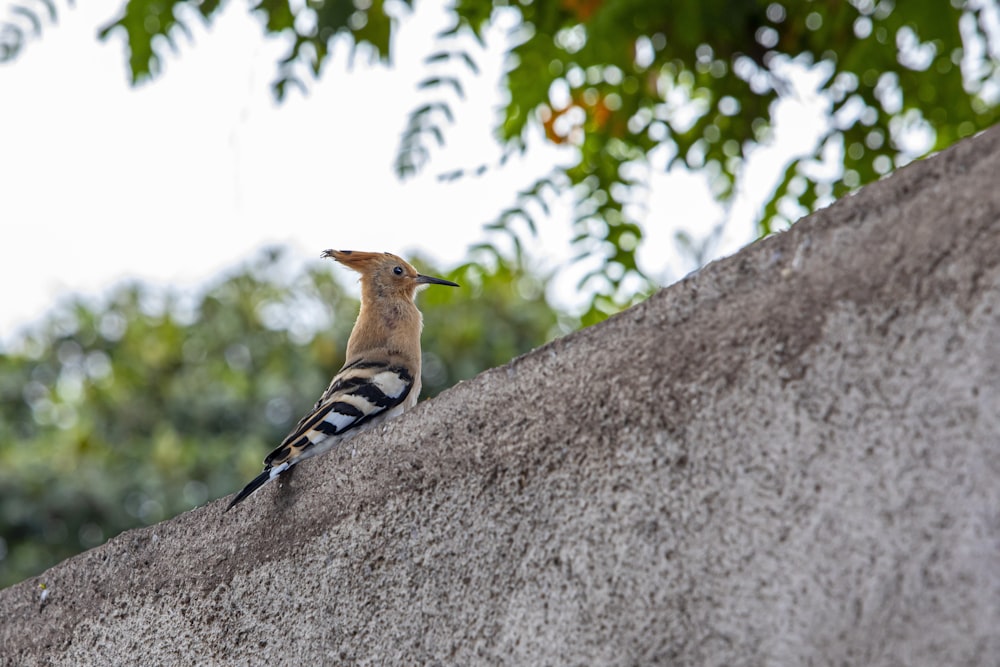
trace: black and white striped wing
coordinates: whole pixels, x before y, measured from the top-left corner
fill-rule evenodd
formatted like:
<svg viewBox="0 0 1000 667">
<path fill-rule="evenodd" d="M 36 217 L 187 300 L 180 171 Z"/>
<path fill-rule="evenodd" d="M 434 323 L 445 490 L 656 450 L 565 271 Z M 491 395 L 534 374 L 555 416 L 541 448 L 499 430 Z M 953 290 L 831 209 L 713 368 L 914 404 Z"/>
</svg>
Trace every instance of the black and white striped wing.
<svg viewBox="0 0 1000 667">
<path fill-rule="evenodd" d="M 304 417 L 278 447 L 264 459 L 264 471 L 243 488 L 228 505 L 227 511 L 265 484 L 301 460 L 326 449 L 323 445 L 330 437 L 340 436 L 405 403 L 414 385 L 413 375 L 405 367 L 377 362 L 358 361 L 346 366 L 338 373 L 311 412 Z"/>
<path fill-rule="evenodd" d="M 413 377 L 406 368 L 375 362 L 354 362 L 337 374 L 324 394 L 310 413 L 304 417 L 287 437 L 264 461 L 265 466 L 276 466 L 287 461 L 298 458 L 309 449 L 321 443 L 331 436 L 339 436 L 404 403 L 413 387 Z"/>
</svg>

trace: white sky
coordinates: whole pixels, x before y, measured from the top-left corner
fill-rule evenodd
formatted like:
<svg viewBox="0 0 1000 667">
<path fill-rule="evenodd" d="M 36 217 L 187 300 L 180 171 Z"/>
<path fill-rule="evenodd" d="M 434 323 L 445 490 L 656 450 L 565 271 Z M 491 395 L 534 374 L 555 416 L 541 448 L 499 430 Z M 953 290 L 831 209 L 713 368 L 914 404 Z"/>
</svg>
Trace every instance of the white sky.
<svg viewBox="0 0 1000 667">
<path fill-rule="evenodd" d="M 210 30 L 193 21 L 194 40 L 180 39 L 180 54 L 167 54 L 161 76 L 135 90 L 127 84 L 121 34 L 101 43 L 95 33 L 117 12 L 118 2 L 84 2 L 72 7 L 57 0 L 60 19 L 28 42 L 20 57 L 0 69 L 0 341 L 11 341 L 22 327 L 40 318 L 66 293 L 97 295 L 125 278 L 188 290 L 249 258 L 260 245 L 287 243 L 308 262 L 328 247 L 426 254 L 445 266 L 463 261 L 469 244 L 484 240 L 482 226 L 515 201 L 516 192 L 572 156 L 536 139 L 526 155 L 484 175 L 442 184 L 435 176 L 453 169 L 496 163 L 501 151 L 491 136 L 498 106 L 503 33 L 494 30 L 486 53 L 467 40 L 482 71 L 478 77 L 465 73 L 466 101 L 452 104 L 458 123 L 446 129 L 446 142 L 420 176 L 401 183 L 392 172 L 393 160 L 409 111 L 430 98 L 415 87 L 428 73 L 422 59 L 436 50 L 432 36 L 448 23 L 440 1 L 424 0 L 403 22 L 396 42 L 394 67 L 370 66 L 363 53 L 348 70 L 345 43 L 339 43 L 322 77 L 305 96 L 293 89 L 281 106 L 274 101 L 269 87 L 285 45 L 263 39 L 259 20 L 241 3 L 229 3 Z M 646 241 L 640 254 L 644 269 L 668 283 L 692 267 L 681 264 L 672 237 L 679 228 L 701 237 L 721 218 L 701 177 L 680 173 L 654 176 L 647 198 Z M 777 145 L 752 158 L 742 197 L 718 253 L 729 254 L 753 238 L 751 221 L 791 153 L 812 150 L 822 121 L 823 102 L 811 97 L 782 105 Z M 566 200 L 554 207 L 531 251 L 540 267 L 558 266 L 573 254 L 569 246 L 571 210 Z M 561 272 L 552 294 L 564 306 L 580 305 L 585 298 L 574 290 L 578 271 Z"/>
</svg>

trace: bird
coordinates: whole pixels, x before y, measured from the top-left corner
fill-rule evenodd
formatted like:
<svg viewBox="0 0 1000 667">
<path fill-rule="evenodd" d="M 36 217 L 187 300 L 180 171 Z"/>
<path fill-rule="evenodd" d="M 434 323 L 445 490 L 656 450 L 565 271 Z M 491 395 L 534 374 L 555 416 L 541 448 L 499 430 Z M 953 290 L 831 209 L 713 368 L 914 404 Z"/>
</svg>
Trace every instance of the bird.
<svg viewBox="0 0 1000 667">
<path fill-rule="evenodd" d="M 227 512 L 267 483 L 303 460 L 325 452 L 367 428 L 399 415 L 416 404 L 421 390 L 421 347 L 422 315 L 414 303 L 415 292 L 427 285 L 460 286 L 452 281 L 420 274 L 413 266 L 394 254 L 372 252 L 325 250 L 320 257 L 330 258 L 361 275 L 361 303 L 359 313 L 348 341 L 345 362 L 315 405 L 265 459 L 263 471 L 234 496 L 225 511 Z"/>
</svg>

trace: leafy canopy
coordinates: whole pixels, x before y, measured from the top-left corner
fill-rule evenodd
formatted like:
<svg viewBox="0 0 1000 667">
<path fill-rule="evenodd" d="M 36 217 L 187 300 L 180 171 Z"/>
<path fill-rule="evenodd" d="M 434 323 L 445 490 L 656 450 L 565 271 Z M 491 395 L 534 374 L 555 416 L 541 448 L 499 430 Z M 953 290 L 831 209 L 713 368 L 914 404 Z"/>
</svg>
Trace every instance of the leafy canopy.
<svg viewBox="0 0 1000 667">
<path fill-rule="evenodd" d="M 515 24 L 507 46 L 506 103 L 495 135 L 509 151 L 523 150 L 533 129 L 548 142 L 576 147 L 576 158 L 529 187 L 489 227 L 520 241 L 518 229 L 535 229 L 537 211 L 547 212 L 546 199 L 567 192 L 574 198 L 578 256 L 601 259 L 600 266 L 584 280 L 598 296 L 585 322 L 635 297 L 627 285 L 649 285 L 635 261 L 644 223 L 637 191 L 644 183 L 635 167 L 665 155 L 665 169 L 680 166 L 707 172 L 715 195 L 723 204 L 732 199 L 748 154 L 771 138 L 777 101 L 805 93 L 793 72 L 812 69 L 822 76 L 819 91 L 829 104 L 829 123 L 817 146 L 791 162 L 759 216 L 759 233 L 765 234 L 789 224 L 794 217 L 872 181 L 929 150 L 939 150 L 996 122 L 1000 97 L 1000 33 L 997 0 L 898 2 L 889 0 L 581 0 L 500 2 L 453 0 L 454 27 L 438 37 L 439 50 L 425 57 L 429 75 L 420 85 L 424 98 L 412 112 L 403 132 L 396 167 L 400 176 L 410 175 L 428 162 L 431 144 L 443 142 L 464 77 L 477 75 L 476 54 L 463 47 L 462 35 L 482 36 L 494 23 Z M 256 0 L 250 4 L 269 35 L 282 35 L 290 45 L 272 84 L 277 98 L 285 97 L 290 84 L 304 88 L 303 75 L 319 76 L 338 34 L 382 60 L 389 59 L 394 32 L 411 6 L 410 0 Z M 197 16 L 211 22 L 220 10 L 219 0 L 132 0 L 100 31 L 101 36 L 124 33 L 130 78 L 137 83 L 158 74 L 164 52 Z M 41 31 L 40 7 L 54 16 L 53 0 L 38 0 L 39 4 L 15 4 L 0 33 L 0 58 L 12 58 L 20 48 L 26 31 Z M 833 160 L 841 167 L 832 178 L 821 176 L 815 165 Z M 927 138 L 916 146 L 909 139 L 917 134 Z"/>
</svg>

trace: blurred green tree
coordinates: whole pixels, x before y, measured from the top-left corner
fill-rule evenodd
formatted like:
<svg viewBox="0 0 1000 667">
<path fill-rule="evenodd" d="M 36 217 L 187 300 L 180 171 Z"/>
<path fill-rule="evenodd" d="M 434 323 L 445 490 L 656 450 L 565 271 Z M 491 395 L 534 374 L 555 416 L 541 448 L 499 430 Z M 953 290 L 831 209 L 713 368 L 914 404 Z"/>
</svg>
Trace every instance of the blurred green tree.
<svg viewBox="0 0 1000 667">
<path fill-rule="evenodd" d="M 195 299 L 137 284 L 123 285 L 98 303 L 75 298 L 60 306 L 14 350 L 0 356 L 0 587 L 14 583 L 126 529 L 153 523 L 234 491 L 259 471 L 262 458 L 313 404 L 343 361 L 343 351 L 357 312 L 357 301 L 338 285 L 331 264 L 316 262 L 299 271 L 286 253 L 273 248 L 224 277 Z M 461 289 L 429 291 L 418 297 L 426 318 L 424 394 L 429 396 L 545 342 L 559 330 L 558 320 L 544 299 L 541 280 L 502 266 L 493 270 L 480 264 L 461 267 L 447 276 L 463 285 Z"/>
<path fill-rule="evenodd" d="M 771 138 L 777 101 L 812 93 L 802 89 L 804 79 L 819 79 L 818 91 L 828 105 L 828 126 L 819 143 L 791 162 L 759 215 L 760 234 L 781 228 L 799 215 L 871 181 L 926 152 L 941 149 L 996 122 L 1000 99 L 1000 11 L 996 0 L 897 2 L 890 0 L 597 0 L 521 1 L 452 0 L 454 27 L 438 37 L 438 50 L 426 56 L 428 75 L 419 85 L 426 97 L 410 115 L 396 161 L 401 177 L 420 169 L 431 155 L 426 143 L 441 143 L 464 77 L 479 71 L 462 35 L 470 34 L 481 40 L 488 26 L 514 24 L 507 46 L 506 103 L 496 134 L 507 150 L 523 150 L 532 127 L 549 142 L 576 147 L 576 157 L 527 189 L 489 226 L 519 241 L 551 195 L 570 192 L 575 202 L 576 249 L 597 266 L 583 281 L 596 296 L 584 323 L 593 321 L 652 287 L 637 265 L 636 252 L 643 239 L 640 187 L 651 158 L 707 173 L 718 201 L 730 202 L 748 154 Z M 290 44 L 273 84 L 278 99 L 293 85 L 304 89 L 303 73 L 319 76 L 334 38 L 341 35 L 379 59 L 388 59 L 394 30 L 413 1 L 261 0 L 250 4 L 270 35 L 283 35 Z M 130 0 L 99 34 L 124 34 L 130 77 L 137 83 L 158 74 L 164 52 L 197 16 L 211 23 L 220 11 L 220 0 Z M 41 11 L 55 17 L 53 1 L 14 3 L 0 27 L 0 60 L 10 60 L 21 50 L 26 34 L 42 30 Z M 927 140 L 911 146 L 905 138 L 923 134 Z M 824 177 L 816 165 L 840 166 Z M 811 70 L 815 77 L 794 76 Z"/>
</svg>

